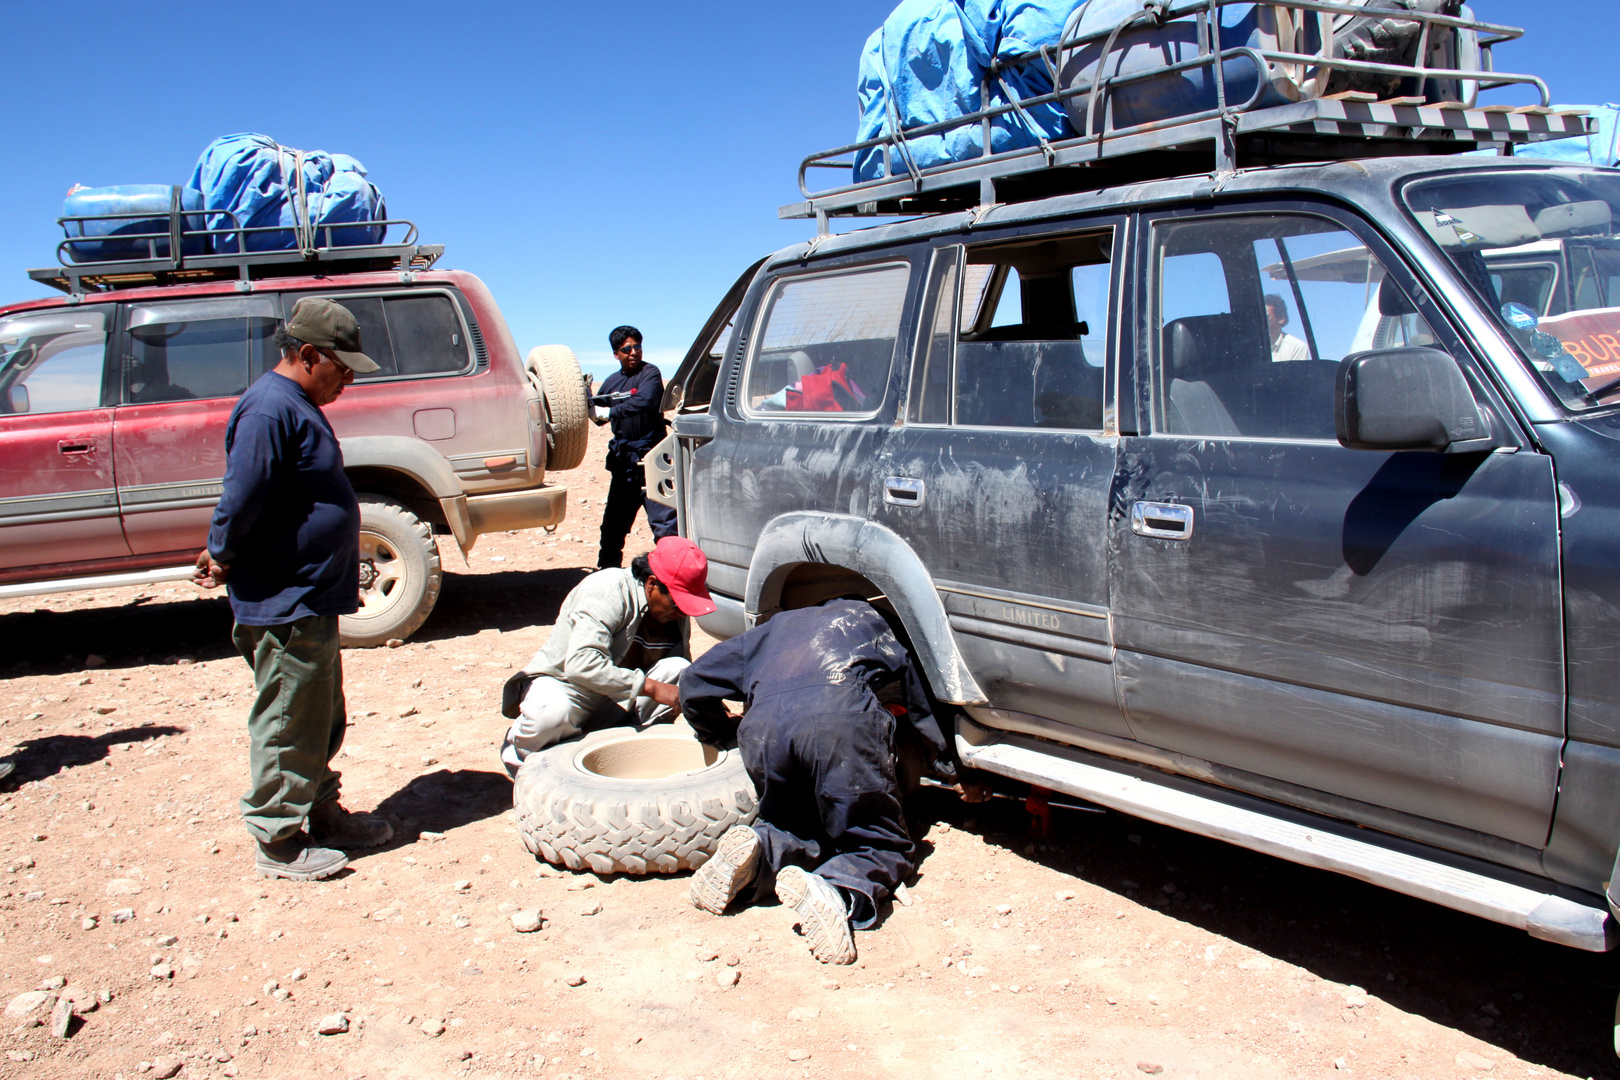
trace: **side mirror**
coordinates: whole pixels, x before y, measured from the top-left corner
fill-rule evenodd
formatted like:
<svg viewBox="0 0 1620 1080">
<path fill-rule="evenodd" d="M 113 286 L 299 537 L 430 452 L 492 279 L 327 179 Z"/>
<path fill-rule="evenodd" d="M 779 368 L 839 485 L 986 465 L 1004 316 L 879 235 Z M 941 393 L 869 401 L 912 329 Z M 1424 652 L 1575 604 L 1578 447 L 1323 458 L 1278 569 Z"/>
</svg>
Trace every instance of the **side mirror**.
<svg viewBox="0 0 1620 1080">
<path fill-rule="evenodd" d="M 30 410 L 30 403 L 27 385 L 15 384 L 9 388 L 9 397 L 10 413 L 15 414 L 27 414 Z"/>
<path fill-rule="evenodd" d="M 1337 377 L 1335 397 L 1335 422 L 1338 441 L 1347 448 L 1383 451 L 1423 450 L 1453 453 L 1490 450 L 1497 444 L 1456 360 L 1443 351 L 1425 348 L 1397 348 L 1356 353 L 1342 359 Z"/>
</svg>

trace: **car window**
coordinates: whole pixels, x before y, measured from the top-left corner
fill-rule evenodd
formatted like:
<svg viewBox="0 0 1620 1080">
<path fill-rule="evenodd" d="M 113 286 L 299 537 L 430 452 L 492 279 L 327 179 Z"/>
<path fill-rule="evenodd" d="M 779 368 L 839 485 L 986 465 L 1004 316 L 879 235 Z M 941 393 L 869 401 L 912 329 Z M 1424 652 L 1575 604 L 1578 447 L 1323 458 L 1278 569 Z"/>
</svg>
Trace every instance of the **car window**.
<svg viewBox="0 0 1620 1080">
<path fill-rule="evenodd" d="M 1448 259 L 1551 392 L 1570 410 L 1583 410 L 1620 404 L 1620 177 L 1612 170 L 1560 168 L 1501 172 L 1470 170 L 1464 173 L 1412 182 L 1403 192 L 1408 211 Z M 1520 265 L 1532 259 L 1560 268 L 1564 282 L 1546 284 L 1547 303 L 1537 306 L 1543 294 L 1519 279 Z"/>
<path fill-rule="evenodd" d="M 129 349 L 122 364 L 123 402 L 137 404 L 239 396 L 255 376 L 274 364 L 275 350 L 273 338 L 278 320 L 273 299 L 266 297 L 130 305 L 128 312 Z"/>
<path fill-rule="evenodd" d="M 442 294 L 423 294 L 384 298 L 384 307 L 395 360 L 400 375 L 420 375 L 457 372 L 469 367 L 470 355 L 465 331 L 449 297 Z"/>
<path fill-rule="evenodd" d="M 966 248 L 963 266 L 937 267 L 931 278 L 931 328 L 916 368 L 908 417 L 914 423 L 951 423 L 964 426 L 1101 430 L 1103 414 L 1105 352 L 1113 274 L 1111 228 L 1063 236 Z"/>
<path fill-rule="evenodd" d="M 401 292 L 394 294 L 354 296 L 341 293 L 317 294 L 342 305 L 354 315 L 360 329 L 362 350 L 378 365 L 378 371 L 357 375 L 357 382 L 406 377 L 457 373 L 468 370 L 472 364 L 472 354 L 467 332 L 451 298 L 440 292 Z M 285 297 L 288 312 L 306 294 Z"/>
<path fill-rule="evenodd" d="M 0 415 L 43 414 L 93 409 L 101 406 L 106 348 L 106 311 L 100 308 L 15 315 L 0 321 Z"/>
<path fill-rule="evenodd" d="M 1398 347 L 1438 347 L 1432 331 L 1376 257 L 1354 234 L 1333 221 L 1303 216 L 1269 215 L 1258 217 L 1160 222 L 1154 229 L 1157 276 L 1155 302 L 1155 430 L 1164 434 L 1334 440 L 1333 400 L 1339 360 L 1355 352 Z"/>
<path fill-rule="evenodd" d="M 882 267 L 779 279 L 773 286 L 765 303 L 761 329 L 745 382 L 747 408 L 754 411 L 829 415 L 874 413 L 881 401 L 891 368 L 903 313 L 910 271 L 908 266 L 888 265 Z"/>
</svg>

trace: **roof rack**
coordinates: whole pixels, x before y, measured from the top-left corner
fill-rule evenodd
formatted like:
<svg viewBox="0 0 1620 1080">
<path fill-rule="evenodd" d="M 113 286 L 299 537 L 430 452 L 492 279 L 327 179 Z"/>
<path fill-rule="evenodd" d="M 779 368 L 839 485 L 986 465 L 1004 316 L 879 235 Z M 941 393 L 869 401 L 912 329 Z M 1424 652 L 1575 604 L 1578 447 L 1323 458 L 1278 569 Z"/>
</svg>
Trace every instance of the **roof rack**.
<svg viewBox="0 0 1620 1080">
<path fill-rule="evenodd" d="M 224 210 L 185 211 L 173 206 L 168 214 L 145 212 L 62 217 L 58 221 L 70 235 L 56 249 L 59 266 L 28 270 L 29 278 L 73 295 L 149 286 L 236 279 L 244 292 L 255 278 L 397 270 L 408 273 L 428 270 L 443 253 L 444 246 L 417 244 L 417 225 L 404 219 L 321 225 L 302 231 L 286 225 L 243 227 L 234 214 Z M 79 249 L 109 243 L 145 249 L 145 257 L 79 262 L 73 258 Z M 399 243 L 342 244 L 341 233 L 355 229 L 381 230 L 382 238 L 392 226 L 404 227 L 405 238 Z M 290 233 L 301 243 L 299 247 L 261 251 L 251 250 L 256 239 L 271 234 L 277 244 Z M 189 227 L 205 218 L 230 219 L 230 227 L 214 229 Z M 122 229 L 140 229 L 145 222 L 163 223 L 152 231 L 115 231 L 123 221 Z M 203 255 L 217 246 L 235 246 L 236 252 Z M 90 235 L 98 225 L 103 235 Z"/>
<path fill-rule="evenodd" d="M 1378 63 L 1311 54 L 1245 47 L 1217 49 L 1209 27 L 1224 6 L 1252 0 L 1144 0 L 1143 6 L 1112 29 L 1083 34 L 1065 32 L 1055 54 L 1103 42 L 1098 72 L 1122 31 L 1139 22 L 1157 25 L 1188 16 L 1198 17 L 1198 56 L 1156 68 L 1117 75 L 1086 83 L 1020 99 L 1002 76 L 1006 70 L 1038 62 L 1053 68 L 1051 49 L 996 61 L 986 73 L 979 100 L 992 101 L 998 88 L 1005 102 L 954 118 L 906 129 L 810 155 L 801 162 L 797 179 L 805 201 L 780 206 L 779 219 L 817 218 L 819 233 L 826 234 L 831 216 L 915 216 L 1203 172 L 1228 173 L 1242 167 L 1387 156 L 1445 154 L 1492 148 L 1509 153 L 1514 145 L 1590 133 L 1586 110 L 1552 108 L 1547 84 L 1537 76 L 1494 72 L 1490 47 L 1523 36 L 1523 29 L 1419 11 L 1400 10 L 1399 19 L 1424 23 L 1417 54 L 1426 58 L 1430 33 L 1438 25 L 1477 34 L 1482 67 L 1469 69 Z M 1419 93 L 1380 100 L 1372 93 L 1348 91 L 1273 107 L 1249 109 L 1226 99 L 1223 65 L 1234 58 L 1249 58 L 1261 72 L 1278 63 L 1316 72 L 1334 70 L 1391 76 L 1415 82 Z M 1109 97 L 1123 86 L 1202 68 L 1212 69 L 1218 105 L 1206 111 L 1115 129 Z M 991 154 L 992 123 L 999 117 L 1089 94 L 1085 131 L 1064 139 L 1037 138 L 1037 145 Z M 918 169 L 905 141 L 973 125 L 980 126 L 979 157 Z M 1427 102 L 1423 88 L 1444 80 L 1477 90 L 1527 84 L 1539 91 L 1539 105 L 1478 107 L 1465 101 Z M 872 149 L 882 153 L 884 177 L 812 191 L 806 181 L 810 168 L 854 170 L 854 160 L 833 160 Z M 1262 6 L 1337 15 L 1383 14 L 1346 0 L 1262 0 Z"/>
</svg>

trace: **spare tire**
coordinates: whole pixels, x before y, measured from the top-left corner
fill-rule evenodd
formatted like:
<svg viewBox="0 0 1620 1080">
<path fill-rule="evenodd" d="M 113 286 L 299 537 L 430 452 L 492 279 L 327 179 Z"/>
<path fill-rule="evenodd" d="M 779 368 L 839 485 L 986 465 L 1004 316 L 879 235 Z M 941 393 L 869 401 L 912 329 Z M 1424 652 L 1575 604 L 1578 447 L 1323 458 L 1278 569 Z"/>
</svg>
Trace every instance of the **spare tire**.
<svg viewBox="0 0 1620 1080">
<path fill-rule="evenodd" d="M 757 813 L 755 793 L 737 750 L 721 752 L 694 739 L 688 730 L 661 724 L 641 733 L 633 728 L 610 728 L 531 754 L 524 761 L 515 779 L 514 800 L 518 829 L 528 851 L 547 861 L 576 870 L 640 875 L 696 869 L 709 859 L 724 832 L 736 824 L 751 824 Z"/>
<path fill-rule="evenodd" d="M 564 345 L 535 346 L 527 356 L 526 369 L 541 391 L 548 427 L 548 451 L 545 466 L 548 470 L 564 471 L 578 467 L 584 461 L 589 437 L 589 419 L 583 374 L 573 351 Z"/>
</svg>

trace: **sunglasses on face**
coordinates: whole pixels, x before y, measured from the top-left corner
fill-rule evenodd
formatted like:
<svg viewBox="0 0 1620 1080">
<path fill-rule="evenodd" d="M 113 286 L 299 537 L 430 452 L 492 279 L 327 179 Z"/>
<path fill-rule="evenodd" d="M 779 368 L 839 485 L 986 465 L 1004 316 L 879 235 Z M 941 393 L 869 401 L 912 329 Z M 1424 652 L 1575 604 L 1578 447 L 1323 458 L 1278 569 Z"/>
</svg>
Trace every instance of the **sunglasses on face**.
<svg viewBox="0 0 1620 1080">
<path fill-rule="evenodd" d="M 640 344 L 626 343 L 618 348 L 618 352 L 627 354 L 634 353 L 638 353 L 642 352 L 642 347 Z"/>
</svg>

